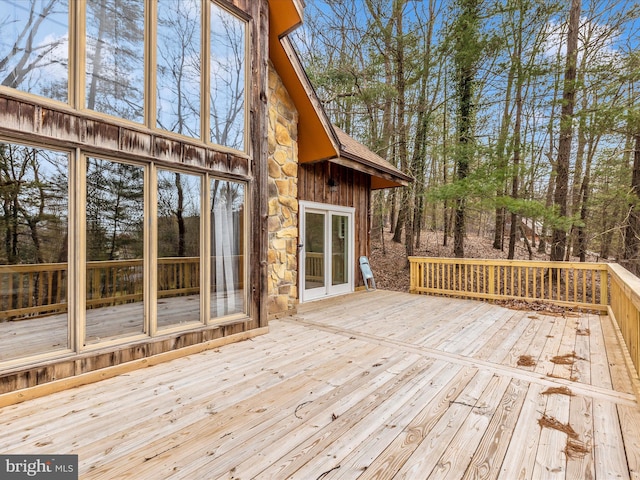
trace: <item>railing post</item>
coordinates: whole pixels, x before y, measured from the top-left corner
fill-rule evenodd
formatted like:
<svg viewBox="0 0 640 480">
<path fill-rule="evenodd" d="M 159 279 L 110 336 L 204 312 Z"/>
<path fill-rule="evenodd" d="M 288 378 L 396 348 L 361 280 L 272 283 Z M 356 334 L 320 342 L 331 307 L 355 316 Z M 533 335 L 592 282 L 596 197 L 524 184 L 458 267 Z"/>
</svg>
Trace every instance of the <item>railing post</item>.
<svg viewBox="0 0 640 480">
<path fill-rule="evenodd" d="M 410 258 L 409 260 L 410 264 L 410 293 L 415 293 L 416 291 L 416 266 L 414 261 Z"/>
<path fill-rule="evenodd" d="M 608 270 L 600 270 L 600 305 L 608 305 Z"/>
</svg>

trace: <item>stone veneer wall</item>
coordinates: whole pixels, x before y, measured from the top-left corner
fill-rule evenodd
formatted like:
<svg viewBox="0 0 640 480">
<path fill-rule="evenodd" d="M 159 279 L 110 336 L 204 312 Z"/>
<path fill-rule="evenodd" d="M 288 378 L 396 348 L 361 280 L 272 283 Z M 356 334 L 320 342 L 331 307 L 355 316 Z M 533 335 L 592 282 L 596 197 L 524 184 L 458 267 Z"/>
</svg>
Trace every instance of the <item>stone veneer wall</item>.
<svg viewBox="0 0 640 480">
<path fill-rule="evenodd" d="M 298 113 L 283 83 L 270 63 L 269 74 L 269 88 L 268 107 L 269 111 L 268 134 L 268 175 L 269 201 L 268 224 L 269 245 L 268 252 L 268 315 L 272 318 L 295 312 L 298 299 L 297 281 L 298 267 L 297 263 L 298 227 L 298 164 L 297 131 Z"/>
</svg>

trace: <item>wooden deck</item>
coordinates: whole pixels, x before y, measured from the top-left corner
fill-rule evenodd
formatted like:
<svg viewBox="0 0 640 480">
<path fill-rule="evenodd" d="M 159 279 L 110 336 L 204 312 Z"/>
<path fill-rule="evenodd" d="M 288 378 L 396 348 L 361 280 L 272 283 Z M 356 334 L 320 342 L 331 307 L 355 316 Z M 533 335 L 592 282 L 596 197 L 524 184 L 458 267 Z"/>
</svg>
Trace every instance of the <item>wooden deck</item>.
<svg viewBox="0 0 640 480">
<path fill-rule="evenodd" d="M 298 316 L 270 322 L 270 334 L 92 384 L 0 409 L 0 453 L 79 454 L 81 479 L 328 479 L 453 479 L 472 478 L 529 479 L 597 479 L 640 478 L 640 412 L 614 328 L 607 316 L 587 314 L 578 317 L 512 310 L 480 302 L 379 291 L 360 293 L 301 306 Z"/>
</svg>

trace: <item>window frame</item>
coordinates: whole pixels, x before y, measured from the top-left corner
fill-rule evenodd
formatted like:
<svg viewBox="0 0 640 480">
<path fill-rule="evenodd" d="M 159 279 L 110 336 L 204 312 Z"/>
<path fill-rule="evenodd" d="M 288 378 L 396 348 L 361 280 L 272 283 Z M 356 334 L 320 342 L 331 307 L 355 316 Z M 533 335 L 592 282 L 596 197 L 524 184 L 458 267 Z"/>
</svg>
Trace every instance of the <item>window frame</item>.
<svg viewBox="0 0 640 480">
<path fill-rule="evenodd" d="M 251 316 L 251 309 L 249 299 L 249 288 L 248 288 L 250 276 L 249 249 L 249 241 L 252 235 L 250 219 L 250 193 L 249 184 L 247 181 L 221 176 L 218 174 L 206 174 L 206 206 L 207 210 L 205 215 L 207 218 L 207 227 L 205 233 L 206 246 L 207 246 L 205 259 L 206 277 L 207 286 L 206 295 L 206 307 L 207 325 L 213 325 L 237 319 Z M 243 286 L 242 293 L 243 307 L 240 312 L 214 317 L 211 314 L 211 299 L 212 295 L 211 270 L 211 259 L 213 254 L 211 246 L 211 233 L 213 228 L 210 221 L 212 204 L 211 203 L 211 184 L 214 180 L 218 180 L 228 182 L 232 182 L 243 186 L 243 206 L 244 212 L 242 224 L 243 233 L 241 241 L 242 245 L 241 251 L 242 257 L 242 278 Z"/>
<path fill-rule="evenodd" d="M 251 24 L 249 16 L 234 6 L 219 0 L 202 0 L 208 8 L 203 8 L 203 13 L 206 17 L 206 33 L 203 37 L 204 45 L 206 49 L 206 58 L 204 68 L 206 67 L 206 88 L 204 101 L 206 101 L 204 122 L 205 124 L 202 133 L 205 143 L 219 147 L 227 151 L 235 152 L 250 153 L 250 122 L 249 117 L 251 96 L 249 94 L 251 86 L 250 78 L 251 76 Z M 244 24 L 244 80 L 243 135 L 243 149 L 241 150 L 215 143 L 210 140 L 210 124 L 211 114 L 210 110 L 211 84 L 211 77 L 210 73 L 211 63 L 211 54 L 210 50 L 211 42 L 210 34 L 211 28 L 211 17 L 210 12 L 212 4 L 241 20 Z"/>
<path fill-rule="evenodd" d="M 78 276 L 77 265 L 77 256 L 78 238 L 80 234 L 77 229 L 76 214 L 79 203 L 79 187 L 75 182 L 75 176 L 77 172 L 77 149 L 66 149 L 36 141 L 26 141 L 22 139 L 0 136 L 0 143 L 18 145 L 22 147 L 47 150 L 58 153 L 67 155 L 68 161 L 68 178 L 67 189 L 68 193 L 67 206 L 67 299 L 67 323 L 66 330 L 67 343 L 66 348 L 0 361 L 0 369 L 12 367 L 24 364 L 26 360 L 33 362 L 48 360 L 54 358 L 65 357 L 78 352 L 77 334 L 78 330 L 75 320 L 78 310 L 78 300 L 82 297 L 80 288 L 77 281 Z"/>
<path fill-rule="evenodd" d="M 84 204 L 84 208 L 80 208 L 78 216 L 74 221 L 79 222 L 78 227 L 81 241 L 76 262 L 78 275 L 76 282 L 80 287 L 80 316 L 76 318 L 77 330 L 77 353 L 85 352 L 139 340 L 152 338 L 152 311 L 150 307 L 152 300 L 150 271 L 152 262 L 151 251 L 151 234 L 155 222 L 150 222 L 150 208 L 154 192 L 150 186 L 152 162 L 135 161 L 110 155 L 82 150 L 78 164 L 77 176 L 74 180 L 78 185 L 82 184 L 79 206 Z M 142 307 L 143 317 L 141 333 L 118 336 L 105 341 L 86 344 L 87 302 L 87 243 L 86 226 L 87 184 L 86 173 L 88 157 L 97 158 L 104 160 L 143 168 L 143 219 L 145 227 L 143 229 L 143 292 Z"/>
<path fill-rule="evenodd" d="M 85 108 L 86 0 L 69 0 L 69 62 L 67 103 L 9 87 L 0 87 L 0 92 L 18 100 L 23 100 L 43 109 L 49 108 L 76 117 L 80 122 L 93 121 L 120 127 L 166 141 L 176 139 L 204 152 L 198 161 L 181 163 L 159 157 L 155 150 L 150 153 L 130 152 L 113 142 L 103 145 L 77 140 L 36 135 L 32 139 L 21 133 L 9 131 L 0 137 L 0 142 L 49 150 L 66 154 L 69 158 L 68 177 L 68 279 L 67 348 L 0 362 L 0 370 L 13 366 L 39 361 L 64 358 L 122 345 L 162 338 L 174 332 L 191 331 L 244 319 L 252 320 L 251 315 L 260 315 L 252 301 L 254 297 L 250 282 L 253 277 L 250 259 L 255 246 L 251 236 L 258 231 L 250 223 L 255 207 L 256 179 L 250 164 L 238 171 L 230 164 L 217 166 L 209 162 L 211 154 L 250 160 L 254 146 L 250 130 L 250 113 L 255 94 L 250 88 L 255 72 L 251 38 L 255 28 L 254 19 L 230 3 L 216 0 L 202 0 L 202 55 L 207 61 L 202 73 L 206 78 L 201 83 L 201 109 L 206 106 L 206 113 L 201 114 L 201 138 L 189 137 L 155 127 L 155 64 L 153 60 L 157 44 L 155 40 L 150 41 L 152 29 L 157 27 L 157 16 L 153 16 L 158 0 L 145 0 L 145 123 L 141 124 Z M 145 281 L 143 332 L 85 345 L 87 310 L 87 208 L 87 161 L 91 157 L 139 166 L 144 169 L 143 189 L 145 223 L 143 243 L 143 268 Z M 169 328 L 157 328 L 157 243 L 157 173 L 158 168 L 201 177 L 200 263 L 200 321 Z M 209 97 L 209 10 L 212 3 L 244 22 L 244 126 L 242 151 L 208 141 Z M 239 240 L 242 257 L 242 307 L 239 312 L 213 317 L 211 313 L 211 207 L 210 186 L 213 179 L 241 185 L 243 190 L 243 205 L 242 236 Z"/>
<path fill-rule="evenodd" d="M 200 48 L 201 58 L 200 93 L 200 137 L 193 137 L 157 127 L 157 62 L 158 0 L 143 0 L 144 10 L 144 43 L 142 51 L 144 58 L 143 64 L 144 84 L 142 104 L 144 112 L 142 122 L 138 122 L 94 110 L 88 108 L 86 103 L 87 27 L 87 0 L 69 0 L 68 11 L 68 54 L 67 98 L 66 102 L 15 88 L 0 86 L 0 91 L 8 91 L 14 96 L 42 104 L 65 108 L 80 112 L 83 116 L 101 119 L 115 119 L 124 125 L 134 128 L 145 128 L 162 133 L 165 137 L 197 142 L 224 152 L 231 153 L 249 158 L 251 154 L 250 114 L 252 98 L 251 94 L 252 56 L 251 48 L 252 24 L 250 16 L 230 3 L 220 0 L 201 0 Z M 211 60 L 211 18 L 210 11 L 212 6 L 216 6 L 242 22 L 244 41 L 244 81 L 242 150 L 213 142 L 210 138 Z"/>
<path fill-rule="evenodd" d="M 159 165 L 153 162 L 153 172 L 150 179 L 153 184 L 152 190 L 155 196 L 150 207 L 153 211 L 153 227 L 150 232 L 152 250 L 150 272 L 153 276 L 148 283 L 157 286 L 158 259 L 158 221 L 157 211 L 158 201 L 157 197 L 158 189 L 158 170 L 200 177 L 200 191 L 199 200 L 200 204 L 199 243 L 199 317 L 194 322 L 182 325 L 173 325 L 166 327 L 159 327 L 157 309 L 159 297 L 157 287 L 152 289 L 153 298 L 149 318 L 155 320 L 150 323 L 150 336 L 153 337 L 170 333 L 202 327 L 208 325 L 208 319 L 205 307 L 208 301 L 206 293 L 206 274 L 205 270 L 206 260 L 206 246 L 204 242 L 205 232 L 208 227 L 204 212 L 206 198 L 204 193 L 207 175 L 199 172 L 171 166 Z"/>
</svg>

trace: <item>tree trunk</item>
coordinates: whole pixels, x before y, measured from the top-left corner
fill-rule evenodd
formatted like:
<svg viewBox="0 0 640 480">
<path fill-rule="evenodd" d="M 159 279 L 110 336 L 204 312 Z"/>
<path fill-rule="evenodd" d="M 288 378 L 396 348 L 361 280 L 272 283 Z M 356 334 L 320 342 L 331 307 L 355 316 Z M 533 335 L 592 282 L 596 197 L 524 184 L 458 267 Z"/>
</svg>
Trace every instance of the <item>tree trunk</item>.
<svg viewBox="0 0 640 480">
<path fill-rule="evenodd" d="M 396 203 L 397 189 L 393 189 L 388 199 L 389 205 L 389 219 L 390 233 L 394 233 L 395 231 L 397 220 L 397 212 Z"/>
<path fill-rule="evenodd" d="M 563 93 L 563 98 L 560 122 L 560 131 L 558 147 L 556 184 L 555 186 L 554 201 L 561 219 L 565 219 L 567 215 L 568 183 L 572 136 L 572 126 L 574 111 L 576 84 L 576 65 L 578 41 L 578 34 L 581 9 L 581 0 L 572 0 L 570 12 L 569 26 L 567 40 L 567 54 Z M 553 229 L 550 261 L 564 261 L 567 237 L 565 228 L 560 225 L 555 225 Z"/>
<path fill-rule="evenodd" d="M 403 24 L 403 8 L 404 0 L 394 0 L 394 14 L 396 22 L 396 40 L 395 44 L 396 76 L 395 86 L 397 94 L 397 114 L 396 116 L 398 152 L 400 168 L 403 172 L 408 172 L 408 162 L 407 139 L 405 112 L 406 108 L 406 92 L 404 39 Z M 394 232 L 393 241 L 401 243 L 402 231 L 405 226 L 409 231 L 409 236 L 412 236 L 412 203 L 411 195 L 412 187 L 402 189 L 401 195 L 401 200 L 399 208 L 399 218 Z"/>
<path fill-rule="evenodd" d="M 180 173 L 175 173 L 175 185 L 177 189 L 178 198 L 177 199 L 178 202 L 175 214 L 176 214 L 178 229 L 178 246 L 177 253 L 179 257 L 184 257 L 186 253 L 186 239 L 185 241 L 186 230 L 183 212 L 184 210 L 184 195 Z"/>
<path fill-rule="evenodd" d="M 513 149 L 513 160 L 512 197 L 515 201 L 519 195 L 519 175 L 521 148 L 521 133 L 523 106 L 523 96 L 522 92 L 524 82 L 522 64 L 522 25 L 524 12 L 520 11 L 520 16 L 519 29 L 517 32 L 517 36 L 515 58 L 513 62 L 516 66 L 516 115 L 514 128 Z M 519 230 L 520 222 L 519 218 L 516 212 L 511 212 L 510 237 L 508 255 L 508 259 L 514 259 L 515 253 L 515 246 L 517 239 L 517 234 Z"/>
<path fill-rule="evenodd" d="M 443 178 L 443 185 L 447 185 L 448 181 L 448 140 L 447 132 L 448 128 L 447 119 L 447 114 L 443 115 L 442 138 Z M 447 247 L 450 228 L 449 203 L 446 198 L 443 203 L 443 247 Z M 445 72 L 444 79 L 444 98 L 443 102 L 444 106 L 444 111 L 446 112 L 448 108 L 447 76 Z"/>
<path fill-rule="evenodd" d="M 635 142 L 631 189 L 631 194 L 634 201 L 629 206 L 629 211 L 627 223 L 625 230 L 624 249 L 624 260 L 637 260 L 640 247 L 640 133 L 634 136 Z"/>
<path fill-rule="evenodd" d="M 556 167 L 556 163 L 554 159 L 555 144 L 554 133 L 554 123 L 556 116 L 556 106 L 558 103 L 558 95 L 560 76 L 559 70 L 554 79 L 555 89 L 554 87 L 553 98 L 551 104 L 551 111 L 547 128 L 547 133 L 549 141 L 549 148 L 546 155 L 551 166 L 551 171 L 549 176 L 545 200 L 545 207 L 548 212 L 552 208 L 555 190 Z M 546 254 L 547 240 L 549 232 L 549 226 L 547 220 L 543 218 L 543 222 L 540 234 L 540 240 L 538 246 L 538 253 Z M 559 65 L 561 56 L 561 49 L 559 48 L 556 56 L 556 60 Z"/>
<path fill-rule="evenodd" d="M 508 75 L 505 96 L 505 101 L 499 135 L 496 147 L 498 178 L 502 180 L 504 178 L 508 154 L 506 146 L 510 123 L 511 123 L 511 96 L 515 74 L 516 65 L 513 61 Z M 506 219 L 506 209 L 502 206 L 497 206 L 495 214 L 495 226 L 493 248 L 499 250 L 503 250 L 504 246 L 504 235 Z M 505 195 L 505 188 L 503 184 L 496 193 L 496 197 L 499 198 Z"/>
<path fill-rule="evenodd" d="M 529 261 L 533 260 L 533 252 L 532 247 L 527 237 L 525 228 L 524 227 L 521 221 L 519 224 L 519 229 L 524 240 L 524 242 L 528 252 L 528 257 Z"/>
<path fill-rule="evenodd" d="M 467 177 L 472 159 L 474 155 L 474 119 L 475 115 L 474 96 L 474 86 L 477 64 L 481 51 L 479 40 L 479 0 L 460 0 L 461 11 L 454 27 L 455 41 L 455 50 L 454 59 L 456 67 L 458 111 L 457 120 L 457 180 L 462 181 Z M 464 258 L 464 238 L 466 231 L 465 222 L 466 198 L 464 194 L 455 201 L 454 234 L 454 255 L 458 258 Z"/>
<path fill-rule="evenodd" d="M 435 100 L 435 96 L 427 106 L 427 88 L 431 75 L 431 47 L 433 28 L 435 21 L 435 0 L 429 0 L 429 16 L 427 30 L 425 37 L 424 68 L 421 75 L 420 84 L 420 91 L 418 100 L 417 127 L 415 138 L 411 170 L 415 177 L 413 198 L 414 204 L 414 210 L 412 224 L 412 238 L 407 237 L 407 241 L 412 241 L 418 249 L 420 242 L 420 238 L 424 208 L 425 179 L 427 156 L 427 138 L 430 122 L 431 113 Z M 410 253 L 413 254 L 413 246 Z"/>
</svg>

